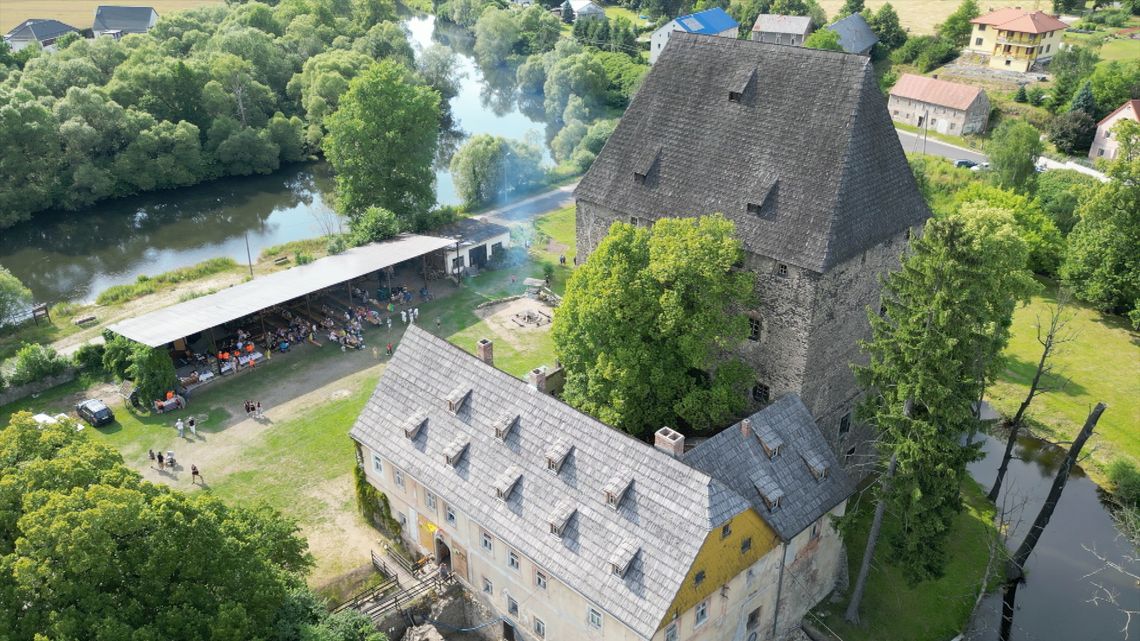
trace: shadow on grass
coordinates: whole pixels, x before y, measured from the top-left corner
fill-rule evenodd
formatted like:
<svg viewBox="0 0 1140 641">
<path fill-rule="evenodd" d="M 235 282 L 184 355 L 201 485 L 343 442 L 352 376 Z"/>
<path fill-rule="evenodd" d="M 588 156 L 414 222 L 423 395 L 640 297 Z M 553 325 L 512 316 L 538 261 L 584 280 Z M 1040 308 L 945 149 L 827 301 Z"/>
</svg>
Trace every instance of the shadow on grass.
<svg viewBox="0 0 1140 641">
<path fill-rule="evenodd" d="M 1038 362 L 1025 360 L 1015 355 L 1007 353 L 1005 370 L 1002 377 L 1008 383 L 1024 387 L 1026 392 L 1036 372 Z M 1086 387 L 1069 378 L 1055 373 L 1047 373 L 1042 376 L 1041 387 L 1055 394 L 1059 393 L 1074 397 L 1083 396 L 1089 393 Z"/>
</svg>

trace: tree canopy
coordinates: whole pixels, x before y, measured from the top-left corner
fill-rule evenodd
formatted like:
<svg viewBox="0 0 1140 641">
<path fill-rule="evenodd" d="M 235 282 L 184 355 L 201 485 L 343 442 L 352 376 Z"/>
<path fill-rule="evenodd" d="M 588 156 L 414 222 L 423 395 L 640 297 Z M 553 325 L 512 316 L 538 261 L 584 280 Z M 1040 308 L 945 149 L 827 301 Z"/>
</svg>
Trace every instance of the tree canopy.
<svg viewBox="0 0 1140 641">
<path fill-rule="evenodd" d="M 373 205 L 389 209 L 402 218 L 410 218 L 431 208 L 435 202 L 433 163 L 437 146 L 440 117 L 440 97 L 438 92 L 420 83 L 406 67 L 389 59 L 373 65 L 352 80 L 338 110 L 326 119 L 328 133 L 324 143 L 327 157 L 336 172 L 337 204 L 341 210 L 351 215 Z"/>
<path fill-rule="evenodd" d="M 0 265 L 0 326 L 6 324 L 19 314 L 29 310 L 32 299 L 32 292 L 15 276 L 6 268 Z"/>
<path fill-rule="evenodd" d="M 827 29 L 820 29 L 815 31 L 804 41 L 803 46 L 808 48 L 838 51 L 843 51 L 839 38 L 838 32 Z"/>
<path fill-rule="evenodd" d="M 994 132 L 986 147 L 986 153 L 992 163 L 995 180 L 1000 186 L 1022 191 L 1027 191 L 1034 176 L 1036 163 L 1043 150 L 1043 145 L 1038 130 L 1024 120 L 1016 119 L 1009 119 L 1002 122 Z"/>
<path fill-rule="evenodd" d="M 513 192 L 524 190 L 536 184 L 543 177 L 541 149 L 533 144 L 481 133 L 469 139 L 452 157 L 450 168 L 458 193 L 468 207 L 476 207 L 483 204 L 495 202 Z"/>
<path fill-rule="evenodd" d="M 962 47 L 968 44 L 972 29 L 971 21 L 980 15 L 980 10 L 976 0 L 963 0 L 959 6 L 937 29 L 939 36 L 951 42 L 957 47 Z"/>
<path fill-rule="evenodd" d="M 553 334 L 556 351 L 567 372 L 563 398 L 573 406 L 634 436 L 668 425 L 704 430 L 717 428 L 747 409 L 746 392 L 754 382 L 754 372 L 732 352 L 748 335 L 749 325 L 744 313 L 753 303 L 754 275 L 734 267 L 742 258 L 741 244 L 733 236 L 734 224 L 717 214 L 697 219 L 660 219 L 649 229 L 616 222 L 599 246 L 569 280 L 565 298 L 556 313 Z"/>
</svg>

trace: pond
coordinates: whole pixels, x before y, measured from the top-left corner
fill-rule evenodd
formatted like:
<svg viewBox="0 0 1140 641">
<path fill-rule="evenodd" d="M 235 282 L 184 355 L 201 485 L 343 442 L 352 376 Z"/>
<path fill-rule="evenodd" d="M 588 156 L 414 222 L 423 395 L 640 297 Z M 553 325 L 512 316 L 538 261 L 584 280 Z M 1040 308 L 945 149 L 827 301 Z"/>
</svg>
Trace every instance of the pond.
<svg viewBox="0 0 1140 641">
<path fill-rule="evenodd" d="M 1026 566 L 1027 581 L 1017 589 L 1010 641 L 1116 641 L 1127 637 L 1122 631 L 1127 618 L 1120 610 L 1140 610 L 1140 589 L 1133 580 L 1105 566 L 1096 555 L 1126 566 L 1133 573 L 1140 573 L 1140 564 L 1133 559 L 1136 553 L 1115 527 L 1111 514 L 1102 501 L 1102 491 L 1078 468 L 1074 470 L 1053 515 Z M 1065 452 L 1055 446 L 1030 438 L 1021 438 L 1016 446 L 998 505 L 1011 513 L 1012 527 L 1008 544 L 1012 549 L 1019 545 L 1045 499 Z M 1001 590 L 984 598 L 968 639 L 998 641 L 1002 609 Z M 988 436 L 984 444 L 985 459 L 971 464 L 970 473 L 987 491 L 993 482 L 1005 442 Z M 1094 601 L 1100 585 L 1113 592 L 1120 606 Z M 1128 631 L 1134 636 L 1140 632 L 1140 616 L 1134 617 Z M 1097 443 L 1095 437 L 1085 448 L 1085 454 Z"/>
<path fill-rule="evenodd" d="M 90 300 L 111 285 L 133 282 L 140 274 L 155 274 L 223 255 L 245 263 L 247 243 L 254 260 L 262 249 L 289 241 L 319 236 L 339 221 L 325 197 L 334 186 L 327 164 L 319 162 L 290 165 L 271 175 L 223 179 L 181 189 L 156 192 L 104 202 L 76 212 L 52 211 L 38 213 L 31 221 L 0 231 L 0 262 L 28 286 L 39 301 Z M 437 24 L 433 16 L 415 16 L 404 20 L 417 53 L 437 41 L 455 49 L 461 78 L 458 95 L 449 102 L 452 126 L 441 135 L 441 151 L 436 173 L 437 201 L 443 205 L 460 204 L 447 165 L 451 153 L 469 134 L 484 133 L 529 140 L 541 146 L 549 161 L 542 124 L 520 112 L 514 99 L 513 73 L 488 79 L 473 60 L 471 35 L 454 25 Z"/>
</svg>

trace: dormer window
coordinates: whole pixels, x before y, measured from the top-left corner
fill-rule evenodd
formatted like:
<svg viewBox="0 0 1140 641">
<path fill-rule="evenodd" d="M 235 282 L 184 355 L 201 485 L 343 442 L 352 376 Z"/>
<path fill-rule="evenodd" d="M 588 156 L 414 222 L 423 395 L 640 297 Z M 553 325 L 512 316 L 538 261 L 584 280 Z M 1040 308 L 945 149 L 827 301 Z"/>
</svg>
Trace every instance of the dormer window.
<svg viewBox="0 0 1140 641">
<path fill-rule="evenodd" d="M 415 439 L 416 437 L 427 422 L 427 417 L 422 414 L 417 414 L 408 420 L 404 427 L 405 436 L 410 440 Z"/>
<path fill-rule="evenodd" d="M 612 574 L 621 578 L 624 578 L 634 561 L 640 553 L 641 550 L 635 538 L 626 538 L 617 545 L 609 560 L 610 569 Z"/>
<path fill-rule="evenodd" d="M 609 508 L 616 510 L 620 507 L 623 499 L 632 483 L 632 479 L 628 477 L 619 475 L 612 478 L 603 489 L 603 492 L 606 504 Z"/>
<path fill-rule="evenodd" d="M 729 81 L 728 94 L 728 98 L 730 102 L 741 104 L 746 101 L 746 96 L 754 83 L 756 72 L 755 68 L 749 68 L 733 76 Z"/>
<path fill-rule="evenodd" d="M 509 500 L 515 488 L 521 479 L 522 474 L 520 469 L 516 466 L 511 466 L 505 470 L 496 480 L 494 486 L 497 498 L 505 502 Z"/>
<path fill-rule="evenodd" d="M 500 441 L 504 441 L 512 430 L 518 421 L 519 417 L 518 415 L 513 415 L 509 416 L 505 416 L 494 424 L 495 438 Z"/>
<path fill-rule="evenodd" d="M 545 456 L 548 470 L 554 474 L 558 474 L 565 460 L 573 448 L 569 441 L 558 441 L 551 446 L 546 452 Z"/>
<path fill-rule="evenodd" d="M 808 452 L 801 455 L 810 472 L 811 472 L 816 481 L 821 481 L 827 478 L 829 467 L 828 461 L 823 456 L 816 452 Z"/>
<path fill-rule="evenodd" d="M 446 398 L 448 411 L 455 416 L 462 408 L 465 402 L 472 392 L 469 387 L 466 388 L 462 387 L 454 390 Z"/>
<path fill-rule="evenodd" d="M 788 278 L 789 272 L 787 264 L 781 264 L 783 263 L 777 265 L 777 276 L 784 278 Z"/>
<path fill-rule="evenodd" d="M 576 512 L 576 505 L 569 499 L 563 499 L 555 505 L 553 510 L 550 514 L 548 519 L 551 534 L 561 537 L 570 520 Z"/>
<path fill-rule="evenodd" d="M 746 203 L 746 210 L 748 214 L 759 216 L 762 210 L 762 205 L 755 203 Z"/>
<path fill-rule="evenodd" d="M 447 447 L 444 452 L 445 460 L 447 464 L 453 467 L 457 466 L 460 461 L 468 449 L 469 439 L 466 435 L 461 434 L 454 439 Z"/>
<path fill-rule="evenodd" d="M 650 179 L 658 165 L 662 147 L 659 146 L 654 147 L 642 150 L 634 160 L 633 173 L 634 182 L 639 185 L 646 185 L 652 182 Z"/>
<path fill-rule="evenodd" d="M 757 468 L 750 476 L 750 480 L 765 504 L 769 512 L 773 512 L 780 507 L 784 494 L 783 490 L 772 475 L 762 468 Z"/>
<path fill-rule="evenodd" d="M 729 101 L 731 102 L 738 103 L 742 102 L 743 98 L 743 92 L 731 91 L 729 93 Z"/>
</svg>

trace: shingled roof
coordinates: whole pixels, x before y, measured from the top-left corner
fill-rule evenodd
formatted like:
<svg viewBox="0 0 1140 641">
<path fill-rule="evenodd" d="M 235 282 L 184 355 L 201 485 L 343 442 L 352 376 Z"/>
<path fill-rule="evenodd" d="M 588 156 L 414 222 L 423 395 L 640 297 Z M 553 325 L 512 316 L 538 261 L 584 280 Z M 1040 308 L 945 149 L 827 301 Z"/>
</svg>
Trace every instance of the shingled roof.
<svg viewBox="0 0 1140 641">
<path fill-rule="evenodd" d="M 749 251 L 821 273 L 929 217 L 929 211 L 916 186 L 867 56 L 681 33 L 675 33 L 575 193 L 578 200 L 597 204 L 625 215 L 653 219 L 666 216 L 692 216 L 720 212 L 736 223 L 737 233 Z M 638 181 L 634 170 L 646 150 L 657 150 L 650 174 Z"/>
<path fill-rule="evenodd" d="M 100 5 L 96 9 L 93 25 L 93 30 L 97 32 L 106 31 L 120 31 L 124 33 L 145 33 L 150 29 L 152 16 L 158 13 L 150 6 L 132 6 Z"/>
<path fill-rule="evenodd" d="M 751 416 L 751 435 L 745 436 L 738 425 L 724 430 L 685 454 L 684 462 L 720 480 L 751 503 L 753 507 L 776 531 L 782 539 L 789 540 L 852 494 L 854 486 L 818 429 L 814 420 L 797 395 L 787 395 Z M 768 449 L 774 438 L 780 447 Z"/>
<path fill-rule="evenodd" d="M 349 436 L 425 483 L 442 499 L 459 508 L 514 549 L 527 556 L 648 640 L 656 632 L 708 533 L 750 507 L 747 501 L 720 481 L 591 418 L 415 326 L 411 325 Z M 605 492 L 617 476 L 629 483 L 615 508 L 607 506 Z M 455 415 L 448 410 L 447 396 L 459 388 L 472 390 Z M 572 444 L 557 470 L 548 469 L 547 452 Z M 408 416 L 422 412 L 428 419 L 410 439 L 405 432 Z M 496 425 L 515 415 L 518 419 L 502 441 L 496 438 Z M 497 497 L 506 470 L 515 481 L 503 500 Z M 446 460 L 465 438 L 467 443 L 461 460 Z M 613 564 L 622 565 L 623 577 L 614 573 Z M 562 533 L 552 534 L 552 522 Z"/>
<path fill-rule="evenodd" d="M 15 27 L 4 36 L 5 39 L 29 41 L 33 40 L 41 42 L 57 38 L 69 32 L 79 32 L 76 28 L 54 19 L 29 19 Z"/>
</svg>

